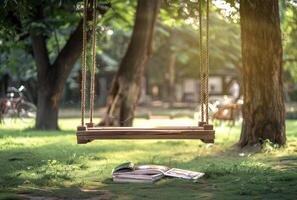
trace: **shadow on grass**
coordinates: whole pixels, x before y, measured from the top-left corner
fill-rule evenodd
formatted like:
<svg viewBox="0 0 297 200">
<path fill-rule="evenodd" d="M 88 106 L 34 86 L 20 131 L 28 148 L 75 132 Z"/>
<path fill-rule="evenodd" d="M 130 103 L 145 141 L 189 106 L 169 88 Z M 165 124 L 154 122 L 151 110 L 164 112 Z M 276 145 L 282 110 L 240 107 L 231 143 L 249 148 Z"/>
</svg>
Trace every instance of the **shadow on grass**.
<svg viewBox="0 0 297 200">
<path fill-rule="evenodd" d="M 10 129 L 0 129 L 0 138 L 11 137 L 15 138 L 22 137 L 56 137 L 57 135 L 60 136 L 71 135 L 75 136 L 76 132 L 74 131 L 67 130 L 47 131 L 34 130 L 34 129 L 29 128 L 24 130 Z"/>
<path fill-rule="evenodd" d="M 112 193 L 106 190 L 85 190 L 80 187 L 76 186 L 70 186 L 68 187 L 62 186 L 58 188 L 44 189 L 43 189 L 32 187 L 26 187 L 24 191 L 20 190 L 17 194 L 15 193 L 10 192 L 0 193 L 0 200 L 27 200 L 36 199 L 49 200 L 70 199 L 78 199 L 78 200 L 82 199 L 89 200 L 98 199 L 107 200 L 113 197 Z"/>
<path fill-rule="evenodd" d="M 57 185 L 47 191 L 42 191 L 38 189 L 27 187 L 26 193 L 31 193 L 38 196 L 48 196 L 66 199 L 80 199 L 92 197 L 102 198 L 108 194 L 108 197 L 115 199 L 201 199 L 248 199 L 255 198 L 278 199 L 295 199 L 297 192 L 295 187 L 297 183 L 296 178 L 296 172 L 280 171 L 255 165 L 246 165 L 244 160 L 221 165 L 221 159 L 218 162 L 212 161 L 212 157 L 209 158 L 201 157 L 198 162 L 197 159 L 184 163 L 177 163 L 177 165 L 187 168 L 199 168 L 206 173 L 206 176 L 194 183 L 190 181 L 166 178 L 154 184 L 126 184 L 114 183 L 110 178 L 106 178 L 100 182 L 96 181 L 87 183 L 75 183 L 68 187 L 64 185 Z M 30 181 L 36 185 L 43 186 L 38 182 Z M 207 163 L 206 165 L 202 163 Z"/>
<path fill-rule="evenodd" d="M 124 184 L 114 183 L 111 179 L 107 179 L 104 181 L 105 185 L 102 189 L 111 191 L 115 195 L 120 198 L 123 194 L 132 199 L 216 199 L 252 199 L 256 198 L 265 199 L 295 199 L 297 194 L 297 190 L 296 186 L 297 182 L 297 172 L 292 170 L 280 170 L 274 169 L 270 166 L 261 165 L 259 162 L 249 163 L 246 159 L 238 160 L 232 160 L 232 158 L 218 159 L 211 156 L 209 157 L 202 157 L 196 158 L 188 162 L 177 162 L 176 164 L 179 168 L 198 170 L 206 173 L 205 177 L 194 183 L 186 180 L 170 179 L 167 178 L 155 184 L 150 185 L 146 184 Z M 289 159 L 293 160 L 297 159 L 297 155 L 292 155 Z M 283 159 L 281 157 L 277 159 Z"/>
<path fill-rule="evenodd" d="M 108 193 L 108 198 L 121 199 L 194 199 L 202 198 L 207 199 L 258 198 L 263 197 L 273 199 L 295 199 L 297 192 L 296 188 L 297 180 L 297 171 L 286 169 L 279 170 L 272 167 L 276 164 L 287 165 L 286 161 L 297 160 L 297 155 L 288 155 L 270 159 L 271 163 L 267 164 L 265 156 L 255 160 L 250 160 L 248 156 L 238 157 L 238 151 L 230 148 L 223 152 L 199 156 L 187 161 L 181 160 L 170 160 L 167 154 L 161 152 L 165 147 L 174 149 L 173 147 L 190 144 L 181 141 L 146 142 L 147 146 L 136 145 L 132 142 L 115 142 L 116 147 L 111 147 L 109 142 L 103 142 L 99 145 L 69 145 L 69 142 L 61 142 L 38 146 L 30 148 L 26 147 L 20 147 L 12 149 L 1 150 L 0 155 L 1 160 L 0 173 L 0 190 L 8 192 L 27 193 L 39 196 L 52 196 L 67 199 L 81 199 L 91 197 L 101 198 Z M 152 163 L 206 172 L 206 176 L 195 183 L 190 181 L 167 178 L 154 184 L 120 184 L 112 182 L 110 175 L 111 170 L 115 165 L 106 155 L 115 155 L 124 152 L 134 153 L 139 150 L 145 152 L 154 151 L 152 155 L 139 157 L 134 161 L 140 163 L 149 163 L 152 156 L 158 157 Z M 179 152 L 173 152 L 170 156 L 187 156 L 187 153 L 180 150 Z M 94 169 L 93 163 L 97 165 Z"/>
<path fill-rule="evenodd" d="M 85 145 L 75 145 L 75 131 L 56 131 L 50 132 L 34 131 L 0 130 L 0 137 L 4 141 L 0 147 L 0 191 L 6 192 L 7 200 L 11 193 L 27 193 L 31 195 L 56 197 L 64 199 L 81 199 L 91 197 L 97 197 L 103 199 L 199 199 L 252 199 L 256 198 L 277 199 L 294 199 L 297 195 L 297 181 L 296 154 L 283 154 L 279 156 L 272 156 L 268 154 L 258 154 L 258 150 L 243 150 L 223 144 L 224 148 L 211 152 L 212 148 L 216 149 L 217 145 L 209 147 L 200 142 L 170 141 L 152 141 L 146 142 L 140 141 L 100 141 Z M 205 177 L 194 183 L 190 181 L 167 178 L 154 184 L 120 184 L 112 182 L 110 178 L 110 173 L 113 167 L 127 160 L 132 160 L 136 163 L 146 163 L 166 165 L 172 167 L 201 171 L 206 173 Z M 28 143 L 27 139 L 40 138 L 42 143 L 38 141 Z M 293 131 L 289 134 L 293 137 Z"/>
</svg>

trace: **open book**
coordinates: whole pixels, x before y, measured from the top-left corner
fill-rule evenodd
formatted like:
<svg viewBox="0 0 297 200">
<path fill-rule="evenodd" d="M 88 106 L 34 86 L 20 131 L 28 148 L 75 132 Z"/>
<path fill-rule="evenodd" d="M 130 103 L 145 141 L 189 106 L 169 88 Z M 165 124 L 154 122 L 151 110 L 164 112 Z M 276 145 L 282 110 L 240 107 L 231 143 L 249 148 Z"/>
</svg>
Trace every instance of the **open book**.
<svg viewBox="0 0 297 200">
<path fill-rule="evenodd" d="M 131 162 L 127 162 L 129 163 L 124 163 L 120 165 L 113 169 L 112 173 L 113 181 L 118 182 L 132 182 L 147 183 L 151 183 L 161 179 L 163 176 L 173 177 L 191 180 L 195 180 L 203 176 L 205 174 L 204 173 L 174 168 L 170 168 L 166 166 L 156 165 L 136 165 Z"/>
</svg>

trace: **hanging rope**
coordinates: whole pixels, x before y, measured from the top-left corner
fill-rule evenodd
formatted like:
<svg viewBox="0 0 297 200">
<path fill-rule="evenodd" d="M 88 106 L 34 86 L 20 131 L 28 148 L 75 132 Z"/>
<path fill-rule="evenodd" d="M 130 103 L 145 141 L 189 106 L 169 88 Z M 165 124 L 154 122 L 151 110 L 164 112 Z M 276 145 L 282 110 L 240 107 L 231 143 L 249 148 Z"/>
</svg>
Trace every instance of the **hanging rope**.
<svg viewBox="0 0 297 200">
<path fill-rule="evenodd" d="M 202 7 L 202 0 L 199 0 L 199 31 L 200 35 L 199 39 L 200 51 L 200 92 L 201 120 L 202 122 L 206 122 L 208 125 L 209 119 L 209 103 L 208 105 L 209 95 L 208 87 L 209 79 L 209 0 L 206 0 L 206 17 L 205 22 L 206 20 L 205 27 L 205 40 L 203 36 Z M 204 44 L 205 41 L 205 46 Z"/>
<path fill-rule="evenodd" d="M 208 88 L 209 80 L 209 0 L 206 0 L 206 50 L 205 67 L 205 113 L 206 122 L 208 125 L 209 119 L 209 104 L 208 106 L 209 94 Z"/>
<path fill-rule="evenodd" d="M 93 0 L 93 17 L 92 36 L 92 63 L 90 71 L 90 124 L 94 123 L 93 122 L 94 100 L 95 90 L 95 77 L 96 59 L 96 29 L 97 21 L 96 4 L 96 0 Z"/>
<path fill-rule="evenodd" d="M 199 62 L 200 68 L 200 103 L 201 117 L 201 121 L 204 122 L 204 91 L 203 93 L 204 87 L 204 80 L 203 71 L 204 73 L 203 66 L 204 62 L 203 61 L 203 41 L 202 24 L 202 0 L 199 0 L 199 37 L 200 55 L 200 64 Z"/>
<path fill-rule="evenodd" d="M 83 34 L 82 57 L 82 73 L 81 92 L 81 125 L 84 126 L 85 124 L 84 120 L 85 116 L 85 112 L 86 94 L 86 71 L 87 59 L 86 54 L 87 36 L 86 24 L 87 22 L 87 12 L 88 0 L 84 0 L 83 19 Z"/>
</svg>

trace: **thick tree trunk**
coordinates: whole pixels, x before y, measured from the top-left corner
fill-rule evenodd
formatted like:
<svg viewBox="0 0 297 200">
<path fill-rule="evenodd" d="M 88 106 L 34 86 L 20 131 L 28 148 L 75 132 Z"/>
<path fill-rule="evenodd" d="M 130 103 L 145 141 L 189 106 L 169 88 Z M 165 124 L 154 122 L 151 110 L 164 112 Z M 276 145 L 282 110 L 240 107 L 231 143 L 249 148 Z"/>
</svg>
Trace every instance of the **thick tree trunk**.
<svg viewBox="0 0 297 200">
<path fill-rule="evenodd" d="M 35 124 L 36 129 L 41 130 L 57 130 L 58 128 L 58 105 L 54 104 L 54 103 L 51 98 L 51 94 L 50 87 L 47 87 L 46 90 L 42 91 L 41 89 L 38 89 L 38 102 L 37 107 L 36 126 Z"/>
<path fill-rule="evenodd" d="M 133 121 L 135 108 L 139 98 L 141 86 L 141 82 L 148 59 L 151 55 L 152 41 L 156 20 L 159 10 L 160 4 L 160 0 L 139 0 L 138 2 L 133 33 L 127 51 L 120 64 L 119 69 L 115 77 L 108 99 L 106 115 L 99 125 L 112 126 L 131 126 Z"/>
<path fill-rule="evenodd" d="M 59 54 L 55 61 L 51 66 L 48 56 L 48 52 L 46 46 L 46 40 L 44 36 L 40 34 L 36 35 L 32 32 L 31 36 L 33 49 L 35 61 L 36 61 L 38 78 L 38 99 L 37 106 L 36 125 L 36 129 L 47 130 L 53 130 L 58 129 L 58 114 L 61 97 L 63 93 L 63 89 L 67 78 L 74 64 L 79 57 L 82 48 L 82 44 L 80 39 L 82 38 L 82 22 L 80 22 L 77 28 L 71 35 L 68 41 L 64 47 Z"/>
<path fill-rule="evenodd" d="M 48 76 L 50 68 L 51 68 L 49 60 L 46 46 L 46 42 L 44 36 L 40 35 L 36 35 L 32 34 L 31 36 L 34 54 L 35 59 L 37 67 L 38 91 L 38 96 L 36 122 L 36 128 L 44 130 L 45 129 L 57 129 L 58 127 L 57 121 L 58 111 L 57 107 L 55 106 L 51 96 L 51 91 L 52 87 L 51 82 L 51 77 Z"/>
<path fill-rule="evenodd" d="M 83 29 L 81 20 L 76 28 L 71 35 L 63 48 L 58 55 L 55 61 L 51 64 L 49 60 L 46 44 L 46 39 L 42 33 L 30 33 L 31 38 L 32 40 L 33 52 L 37 68 L 38 84 L 38 93 L 36 122 L 35 129 L 48 130 L 53 130 L 58 129 L 58 115 L 59 107 L 65 83 L 75 63 L 81 54 L 82 48 L 82 35 Z M 104 15 L 110 7 L 110 4 L 101 4 L 97 6 L 100 15 Z M 38 20 L 43 19 L 43 10 L 42 6 L 37 6 L 34 17 Z M 92 20 L 92 15 L 88 13 L 88 20 Z M 92 8 L 92 2 L 90 2 L 89 7 Z M 87 12 L 92 13 L 91 9 Z"/>
<path fill-rule="evenodd" d="M 285 128 L 285 113 L 283 83 L 282 52 L 281 34 L 280 25 L 278 0 L 240 0 L 240 7 L 241 25 L 242 47 L 243 73 L 243 88 L 244 98 L 242 131 L 239 143 L 241 147 L 258 143 L 264 140 L 268 139 L 272 142 L 280 145 L 284 145 L 286 141 Z"/>
</svg>

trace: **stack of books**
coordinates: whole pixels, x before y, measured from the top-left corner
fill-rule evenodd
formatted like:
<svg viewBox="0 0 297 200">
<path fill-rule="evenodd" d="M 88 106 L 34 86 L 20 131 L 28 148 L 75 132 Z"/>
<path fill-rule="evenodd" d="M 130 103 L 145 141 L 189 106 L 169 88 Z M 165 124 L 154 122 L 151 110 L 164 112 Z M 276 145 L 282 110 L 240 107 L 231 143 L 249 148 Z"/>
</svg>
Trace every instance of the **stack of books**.
<svg viewBox="0 0 297 200">
<path fill-rule="evenodd" d="M 146 183 L 152 183 L 157 181 L 161 179 L 166 176 L 169 177 L 173 177 L 191 180 L 195 180 L 203 176 L 205 174 L 204 173 L 187 170 L 180 169 L 176 168 L 170 168 L 166 166 L 156 165 L 136 165 L 131 162 L 127 162 L 129 163 L 124 163 L 120 165 L 113 169 L 112 173 L 113 181 L 116 182 L 123 182 Z"/>
</svg>

